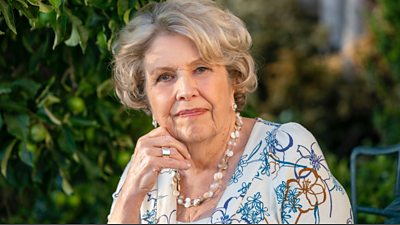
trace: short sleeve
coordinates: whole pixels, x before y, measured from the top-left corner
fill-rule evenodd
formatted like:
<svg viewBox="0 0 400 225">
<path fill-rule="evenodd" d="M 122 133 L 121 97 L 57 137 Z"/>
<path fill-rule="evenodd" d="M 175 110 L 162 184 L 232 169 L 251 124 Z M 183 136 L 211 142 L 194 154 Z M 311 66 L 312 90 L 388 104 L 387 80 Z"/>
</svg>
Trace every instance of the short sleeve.
<svg viewBox="0 0 400 225">
<path fill-rule="evenodd" d="M 319 145 L 315 138 L 309 131 L 299 124 L 295 123 L 287 123 L 282 125 L 274 131 L 270 148 L 270 152 L 278 164 L 278 170 L 273 183 L 274 187 L 277 204 L 279 209 L 281 223 L 307 223 L 311 224 L 320 223 L 324 224 L 331 223 L 353 223 L 350 201 L 344 189 L 330 171 L 324 156 Z"/>
<path fill-rule="evenodd" d="M 119 195 L 123 185 L 124 184 L 126 179 L 127 173 L 130 167 L 130 160 L 129 162 L 125 168 L 122 175 L 121 176 L 117 186 L 116 190 L 112 195 L 112 199 L 113 199 L 109 215 L 107 216 L 107 220 L 109 220 L 109 218 L 114 208 L 115 202 Z"/>
</svg>

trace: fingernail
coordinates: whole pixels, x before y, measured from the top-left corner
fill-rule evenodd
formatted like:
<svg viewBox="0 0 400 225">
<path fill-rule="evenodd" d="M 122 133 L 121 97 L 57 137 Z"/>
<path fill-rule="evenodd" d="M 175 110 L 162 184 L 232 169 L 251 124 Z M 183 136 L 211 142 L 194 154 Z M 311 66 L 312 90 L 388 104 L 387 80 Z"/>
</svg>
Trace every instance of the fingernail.
<svg viewBox="0 0 400 225">
<path fill-rule="evenodd" d="M 187 163 L 187 167 L 190 168 L 191 166 L 191 164 L 189 163 Z"/>
</svg>

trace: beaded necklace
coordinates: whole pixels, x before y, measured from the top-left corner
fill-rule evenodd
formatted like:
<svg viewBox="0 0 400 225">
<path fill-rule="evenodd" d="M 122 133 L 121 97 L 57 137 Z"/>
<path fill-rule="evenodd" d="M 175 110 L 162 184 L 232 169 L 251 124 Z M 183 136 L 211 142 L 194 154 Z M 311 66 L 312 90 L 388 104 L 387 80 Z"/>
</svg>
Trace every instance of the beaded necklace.
<svg viewBox="0 0 400 225">
<path fill-rule="evenodd" d="M 218 165 L 218 170 L 213 176 L 213 183 L 209 186 L 209 190 L 205 192 L 202 196 L 192 199 L 188 197 L 185 198 L 181 193 L 181 189 L 180 184 L 181 176 L 177 170 L 172 182 L 175 187 L 173 193 L 174 196 L 177 197 L 177 204 L 182 205 L 186 208 L 194 207 L 198 206 L 208 199 L 212 198 L 218 189 L 220 189 L 222 180 L 224 174 L 228 167 L 228 161 L 234 154 L 233 149 L 237 144 L 236 142 L 240 135 L 240 131 L 243 124 L 242 119 L 239 113 L 236 113 L 235 129 L 230 135 L 230 140 L 228 141 L 227 148 L 223 157 L 221 161 Z"/>
</svg>

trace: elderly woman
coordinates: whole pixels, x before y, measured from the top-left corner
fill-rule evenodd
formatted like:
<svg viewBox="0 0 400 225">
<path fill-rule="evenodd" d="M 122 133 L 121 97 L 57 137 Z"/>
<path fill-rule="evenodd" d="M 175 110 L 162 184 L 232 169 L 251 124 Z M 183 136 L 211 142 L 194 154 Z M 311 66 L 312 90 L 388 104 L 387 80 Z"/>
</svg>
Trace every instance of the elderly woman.
<svg viewBox="0 0 400 225">
<path fill-rule="evenodd" d="M 173 0 L 149 5 L 128 24 L 120 34 L 116 50 L 114 67 L 116 91 L 122 103 L 132 108 L 144 110 L 152 114 L 154 129 L 138 140 L 134 153 L 119 182 L 109 216 L 109 223 L 257 223 L 344 223 L 353 221 L 348 198 L 343 188 L 330 172 L 319 146 L 312 134 L 297 123 L 277 124 L 260 119 L 242 118 L 239 113 L 244 106 L 247 94 L 255 89 L 257 81 L 253 60 L 249 53 L 251 38 L 243 22 L 232 14 L 219 8 L 210 0 Z"/>
</svg>

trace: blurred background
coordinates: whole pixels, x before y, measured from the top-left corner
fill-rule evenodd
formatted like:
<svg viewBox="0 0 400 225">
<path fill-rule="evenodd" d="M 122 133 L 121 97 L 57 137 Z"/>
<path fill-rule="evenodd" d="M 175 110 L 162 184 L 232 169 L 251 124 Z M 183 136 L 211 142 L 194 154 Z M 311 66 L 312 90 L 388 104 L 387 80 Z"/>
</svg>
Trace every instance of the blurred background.
<svg viewBox="0 0 400 225">
<path fill-rule="evenodd" d="M 122 107 L 114 95 L 111 78 L 111 47 L 118 31 L 149 0 L 0 0 L 0 197 L 0 223 L 105 223 L 112 201 L 111 195 L 139 137 L 151 130 L 151 120 L 146 114 Z M 351 150 L 357 146 L 387 146 L 400 143 L 400 1 L 394 0 L 217 0 L 219 4 L 227 8 L 245 21 L 254 41 L 252 53 L 258 63 L 259 89 L 249 97 L 244 115 L 282 123 L 290 121 L 299 122 L 314 134 L 322 148 L 331 170 L 351 197 L 349 163 Z M 358 163 L 359 203 L 383 208 L 394 198 L 395 166 L 393 157 L 363 157 Z M 382 223 L 385 218 L 358 213 L 359 223 Z"/>
</svg>

